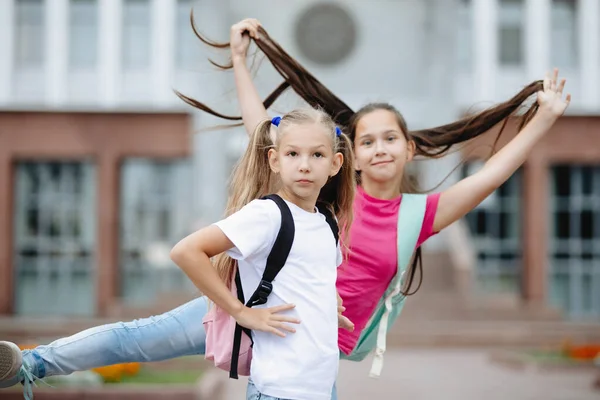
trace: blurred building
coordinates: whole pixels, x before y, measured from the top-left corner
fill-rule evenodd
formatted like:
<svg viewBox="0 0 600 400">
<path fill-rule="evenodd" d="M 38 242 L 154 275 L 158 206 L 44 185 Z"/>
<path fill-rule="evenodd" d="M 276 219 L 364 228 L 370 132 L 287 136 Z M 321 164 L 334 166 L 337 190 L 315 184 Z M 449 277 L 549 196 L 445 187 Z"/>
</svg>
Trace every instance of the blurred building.
<svg viewBox="0 0 600 400">
<path fill-rule="evenodd" d="M 245 146 L 245 134 L 238 129 L 208 129 L 224 122 L 193 111 L 174 95 L 173 88 L 227 113 L 239 115 L 231 73 L 219 72 L 206 62 L 208 57 L 227 62 L 227 54 L 207 49 L 194 37 L 188 18 L 193 5 L 198 28 L 212 39 L 227 41 L 230 24 L 249 16 L 259 18 L 269 33 L 350 106 L 357 108 L 370 101 L 389 101 L 403 112 L 411 128 L 430 127 L 452 121 L 471 109 L 507 99 L 553 66 L 560 67 L 574 98 L 570 111 L 535 150 L 528 162 L 511 180 L 467 217 L 477 256 L 475 291 L 511 293 L 535 303 L 556 306 L 573 317 L 600 318 L 600 141 L 598 113 L 600 109 L 600 3 L 596 0 L 447 0 L 345 1 L 205 0 L 1 0 L 0 5 L 0 147 L 0 215 L 0 315 L 109 315 L 116 305 L 142 306 L 174 293 L 193 293 L 192 286 L 167 257 L 171 245 L 195 228 L 218 219 L 223 210 L 228 174 Z M 436 186 L 459 162 L 457 155 L 438 161 L 417 164 L 424 188 Z M 282 80 L 264 61 L 255 81 L 265 97 Z M 455 251 L 442 234 L 426 247 L 431 252 Z M 450 176 L 444 187 L 480 165 L 474 158 Z M 289 93 L 275 106 L 273 114 L 302 104 Z"/>
</svg>

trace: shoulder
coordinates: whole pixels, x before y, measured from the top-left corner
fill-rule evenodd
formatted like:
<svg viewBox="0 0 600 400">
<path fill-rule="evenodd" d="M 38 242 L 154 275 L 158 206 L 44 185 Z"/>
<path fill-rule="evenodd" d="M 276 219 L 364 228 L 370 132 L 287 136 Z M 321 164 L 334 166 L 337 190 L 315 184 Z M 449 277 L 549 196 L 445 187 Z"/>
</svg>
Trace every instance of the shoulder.
<svg viewBox="0 0 600 400">
<path fill-rule="evenodd" d="M 256 199 L 247 204 L 237 211 L 215 224 L 224 230 L 228 235 L 234 231 L 243 231 L 248 235 L 256 235 L 260 232 L 265 233 L 276 230 L 281 223 L 281 214 L 277 205 L 271 200 Z"/>
<path fill-rule="evenodd" d="M 236 259 L 243 259 L 270 248 L 275 240 L 281 224 L 281 214 L 277 206 L 273 201 L 257 199 L 252 201 L 226 218 L 214 224 L 219 227 L 234 245 L 236 248 L 228 252 L 230 256 Z"/>
<path fill-rule="evenodd" d="M 281 214 L 280 210 L 275 202 L 271 200 L 267 199 L 255 199 L 240 209 L 237 213 L 241 213 L 255 218 L 259 217 L 266 218 L 275 222 L 281 222 Z"/>
</svg>

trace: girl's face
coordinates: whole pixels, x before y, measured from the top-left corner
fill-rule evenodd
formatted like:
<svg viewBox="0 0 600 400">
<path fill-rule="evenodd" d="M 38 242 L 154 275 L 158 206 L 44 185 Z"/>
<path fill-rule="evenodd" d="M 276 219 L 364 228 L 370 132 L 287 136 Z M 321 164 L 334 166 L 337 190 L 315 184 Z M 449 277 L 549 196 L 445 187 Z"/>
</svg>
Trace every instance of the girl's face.
<svg viewBox="0 0 600 400">
<path fill-rule="evenodd" d="M 361 117 L 356 126 L 354 145 L 355 153 L 355 169 L 361 172 L 361 179 L 364 183 L 369 181 L 380 184 L 396 183 L 400 184 L 406 163 L 412 160 L 414 153 L 414 142 L 407 140 L 405 134 L 401 129 L 394 113 L 387 110 L 375 110 Z"/>
<path fill-rule="evenodd" d="M 316 200 L 322 187 L 326 184 L 329 177 L 336 175 L 341 167 L 343 159 L 342 153 L 334 153 L 332 135 L 326 128 L 319 124 L 307 124 L 288 126 L 280 135 L 277 148 L 269 150 L 269 160 L 272 170 L 280 175 L 284 190 L 290 197 L 302 200 Z"/>
</svg>

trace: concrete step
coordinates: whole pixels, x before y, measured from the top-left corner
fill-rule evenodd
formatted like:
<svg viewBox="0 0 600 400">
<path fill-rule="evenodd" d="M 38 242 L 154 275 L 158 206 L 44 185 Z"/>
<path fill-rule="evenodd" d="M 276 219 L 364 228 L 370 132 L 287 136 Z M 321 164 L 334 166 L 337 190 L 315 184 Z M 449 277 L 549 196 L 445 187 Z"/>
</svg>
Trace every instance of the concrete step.
<svg viewBox="0 0 600 400">
<path fill-rule="evenodd" d="M 388 345 L 393 346 L 448 346 L 471 347 L 504 346 L 517 347 L 557 347 L 562 345 L 567 341 L 579 344 L 600 344 L 600 322 L 531 321 L 415 321 L 403 320 L 402 316 L 388 336 Z"/>
<path fill-rule="evenodd" d="M 456 284 L 454 268 L 449 254 L 445 252 L 439 252 L 433 253 L 423 252 L 423 280 L 422 285 L 419 291 L 427 293 L 431 291 L 437 292 L 440 291 L 455 291 L 458 289 Z M 415 279 L 418 279 L 418 275 L 415 275 Z"/>
<path fill-rule="evenodd" d="M 443 320 L 514 320 L 518 321 L 525 320 L 536 321 L 547 320 L 560 321 L 563 317 L 559 310 L 543 305 L 536 305 L 528 304 L 517 296 L 512 294 L 487 296 L 466 296 L 455 293 L 442 292 L 418 293 L 408 298 L 403 314 L 403 318 L 418 320 L 428 319 Z"/>
</svg>

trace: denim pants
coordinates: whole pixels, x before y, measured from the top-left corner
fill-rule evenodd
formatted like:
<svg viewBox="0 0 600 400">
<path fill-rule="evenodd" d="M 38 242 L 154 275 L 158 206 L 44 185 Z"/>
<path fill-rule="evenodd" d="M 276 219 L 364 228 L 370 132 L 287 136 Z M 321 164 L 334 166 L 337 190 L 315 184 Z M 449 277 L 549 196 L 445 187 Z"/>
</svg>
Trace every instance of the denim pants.
<svg viewBox="0 0 600 400">
<path fill-rule="evenodd" d="M 118 363 L 159 361 L 189 355 L 204 355 L 206 336 L 202 320 L 208 310 L 209 303 L 207 297 L 199 297 L 164 314 L 127 322 L 118 322 L 88 329 L 69 337 L 59 339 L 47 345 L 39 346 L 32 350 L 24 350 L 23 357 L 28 363 L 37 367 L 38 378 L 56 375 L 67 375 L 75 372 Z M 332 400 L 337 398 L 334 390 Z"/>
<path fill-rule="evenodd" d="M 286 399 L 277 398 L 260 393 L 256 387 L 249 378 L 247 390 L 246 400 L 290 400 Z M 331 400 L 337 400 L 337 392 L 335 384 L 334 384 L 332 392 Z"/>
<path fill-rule="evenodd" d="M 206 337 L 202 320 L 208 310 L 208 301 L 206 297 L 199 297 L 162 315 L 126 322 L 118 322 L 88 329 L 69 337 L 59 339 L 47 345 L 38 346 L 34 350 L 22 352 L 24 359 L 31 365 L 36 365 L 41 376 L 66 375 L 76 371 L 82 371 L 97 367 L 121 363 L 159 361 L 189 355 L 204 354 Z"/>
</svg>

